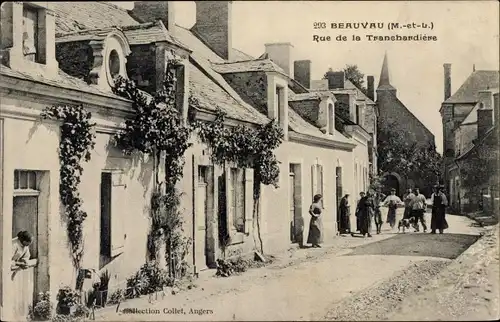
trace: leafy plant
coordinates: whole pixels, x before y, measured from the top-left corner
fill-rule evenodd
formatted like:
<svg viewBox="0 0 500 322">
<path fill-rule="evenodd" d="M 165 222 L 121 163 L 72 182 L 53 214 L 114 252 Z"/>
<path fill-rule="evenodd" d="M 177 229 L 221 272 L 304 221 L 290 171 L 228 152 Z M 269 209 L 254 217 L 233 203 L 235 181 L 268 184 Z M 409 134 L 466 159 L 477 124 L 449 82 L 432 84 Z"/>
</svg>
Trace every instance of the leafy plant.
<svg viewBox="0 0 500 322">
<path fill-rule="evenodd" d="M 162 290 L 164 286 L 173 286 L 173 280 L 169 276 L 168 272 L 159 267 L 158 262 L 150 261 L 142 266 L 136 274 L 127 280 L 127 289 L 129 290 L 126 295 L 128 299 L 129 298 L 140 295 L 143 295 L 153 293 Z"/>
<path fill-rule="evenodd" d="M 47 292 L 43 293 L 39 293 L 36 301 L 34 306 L 29 306 L 29 319 L 33 321 L 48 321 L 52 319 L 53 313 L 53 305 L 50 299 L 50 294 Z"/>
<path fill-rule="evenodd" d="M 114 305 L 112 304 L 117 304 L 125 299 L 125 293 L 123 289 L 117 289 L 109 296 L 108 303 L 109 304 Z"/>
<path fill-rule="evenodd" d="M 83 252 L 83 221 L 87 218 L 87 213 L 82 210 L 82 201 L 78 189 L 83 171 L 82 163 L 90 161 L 91 157 L 90 151 L 95 147 L 95 133 L 92 131 L 95 124 L 91 122 L 92 115 L 81 106 L 65 106 L 53 106 L 45 108 L 41 113 L 41 117 L 45 119 L 51 119 L 62 121 L 60 128 L 60 141 L 59 148 L 60 170 L 60 179 L 59 190 L 61 201 L 65 208 L 65 214 L 68 219 L 67 226 L 67 231 L 73 257 L 74 267 L 79 268 Z"/>
<path fill-rule="evenodd" d="M 184 274 L 187 270 L 187 263 L 185 258 L 191 239 L 183 237 L 183 227 L 182 214 L 180 210 L 180 194 L 175 186 L 183 175 L 184 153 L 191 145 L 189 141 L 192 130 L 176 107 L 176 78 L 175 73 L 178 63 L 174 58 L 168 62 L 166 75 L 162 89 L 151 98 L 137 88 L 135 83 L 120 77 L 116 79 L 113 90 L 116 94 L 131 100 L 135 114 L 133 118 L 125 122 L 125 129 L 119 132 L 115 137 L 116 144 L 121 147 L 126 154 L 135 151 L 153 155 L 155 160 L 155 168 L 158 169 L 163 158 L 165 165 L 165 178 L 157 177 L 158 189 L 152 196 L 151 205 L 151 227 L 148 242 L 148 250 L 152 259 L 156 259 L 161 243 L 166 243 L 166 249 L 170 275 L 175 278 Z"/>
</svg>

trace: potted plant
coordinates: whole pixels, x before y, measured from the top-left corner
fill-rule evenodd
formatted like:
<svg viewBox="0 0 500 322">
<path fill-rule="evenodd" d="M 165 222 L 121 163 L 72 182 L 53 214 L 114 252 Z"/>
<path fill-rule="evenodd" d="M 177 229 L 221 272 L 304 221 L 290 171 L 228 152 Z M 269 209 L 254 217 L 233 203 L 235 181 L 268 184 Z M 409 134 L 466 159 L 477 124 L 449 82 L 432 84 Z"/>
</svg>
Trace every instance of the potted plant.
<svg viewBox="0 0 500 322">
<path fill-rule="evenodd" d="M 79 295 L 76 291 L 72 289 L 68 286 L 66 286 L 58 290 L 59 291 L 57 297 L 58 304 L 57 305 L 57 313 L 63 315 L 70 315 L 72 307 L 74 306 L 78 303 Z"/>
<path fill-rule="evenodd" d="M 32 321 L 47 321 L 51 320 L 53 312 L 53 306 L 50 300 L 50 294 L 47 292 L 43 293 L 39 293 L 37 300 L 34 305 L 29 307 L 29 319 Z"/>
<path fill-rule="evenodd" d="M 98 305 L 102 306 L 103 308 L 106 304 L 107 300 L 108 292 L 110 277 L 108 270 L 105 270 L 100 276 L 100 281 L 98 291 L 99 289 L 98 301 Z"/>
</svg>

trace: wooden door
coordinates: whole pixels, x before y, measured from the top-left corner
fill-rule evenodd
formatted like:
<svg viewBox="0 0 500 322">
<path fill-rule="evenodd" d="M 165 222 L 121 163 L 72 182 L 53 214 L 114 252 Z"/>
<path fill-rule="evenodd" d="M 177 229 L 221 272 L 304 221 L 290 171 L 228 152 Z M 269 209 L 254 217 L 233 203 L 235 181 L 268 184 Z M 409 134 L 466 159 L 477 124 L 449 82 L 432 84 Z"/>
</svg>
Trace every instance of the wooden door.
<svg viewBox="0 0 500 322">
<path fill-rule="evenodd" d="M 296 236 L 295 230 L 296 232 L 295 217 L 295 185 L 295 177 L 294 173 L 290 173 L 289 176 L 289 206 L 290 212 L 289 216 L 290 226 L 290 239 L 292 243 L 296 242 Z"/>
<path fill-rule="evenodd" d="M 17 196 L 13 198 L 13 210 L 12 233 L 13 238 L 17 237 L 17 232 L 26 230 L 33 236 L 31 245 L 30 246 L 31 260 L 30 266 L 35 264 L 38 253 L 37 239 L 38 213 L 38 196 Z M 10 279 L 12 283 L 11 289 L 13 314 L 16 320 L 25 320 L 29 312 L 29 306 L 33 304 L 35 293 L 36 295 L 35 284 L 35 267 L 32 266 L 24 270 L 10 271 Z"/>
<path fill-rule="evenodd" d="M 196 252 L 195 258 L 197 271 L 199 271 L 207 268 L 206 257 L 206 229 L 207 207 L 207 182 L 198 182 L 196 194 L 196 240 L 195 244 Z"/>
</svg>

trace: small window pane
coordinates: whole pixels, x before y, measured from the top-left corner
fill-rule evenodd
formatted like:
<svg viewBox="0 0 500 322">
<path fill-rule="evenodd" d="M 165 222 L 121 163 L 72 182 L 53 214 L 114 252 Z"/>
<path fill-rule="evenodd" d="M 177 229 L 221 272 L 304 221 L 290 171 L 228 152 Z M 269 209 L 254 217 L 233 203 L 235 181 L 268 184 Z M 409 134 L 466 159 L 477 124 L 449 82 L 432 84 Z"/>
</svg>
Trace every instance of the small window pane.
<svg viewBox="0 0 500 322">
<path fill-rule="evenodd" d="M 31 189 L 36 190 L 37 188 L 37 181 L 36 172 L 32 171 L 30 171 L 29 174 L 29 179 L 28 184 L 29 184 L 28 188 Z"/>
<path fill-rule="evenodd" d="M 14 189 L 19 189 L 19 172 L 20 171 L 16 170 L 14 172 Z"/>
<path fill-rule="evenodd" d="M 36 56 L 38 44 L 38 36 L 37 32 L 38 26 L 38 13 L 36 9 L 30 8 L 25 6 L 23 10 L 23 52 L 25 56 L 28 60 L 34 61 L 36 60 Z"/>
<path fill-rule="evenodd" d="M 26 171 L 20 171 L 19 174 L 19 189 L 27 189 L 28 187 L 28 176 Z"/>
</svg>

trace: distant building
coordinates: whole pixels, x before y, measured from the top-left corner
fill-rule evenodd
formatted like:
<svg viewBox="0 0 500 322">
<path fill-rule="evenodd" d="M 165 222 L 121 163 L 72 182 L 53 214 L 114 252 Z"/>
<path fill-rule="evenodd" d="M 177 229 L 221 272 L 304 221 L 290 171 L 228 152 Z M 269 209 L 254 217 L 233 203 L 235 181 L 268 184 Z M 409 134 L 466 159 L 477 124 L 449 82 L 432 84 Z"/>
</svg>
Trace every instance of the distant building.
<svg viewBox="0 0 500 322">
<path fill-rule="evenodd" d="M 483 206 L 483 196 L 487 196 L 491 202 L 498 199 L 498 185 L 499 181 L 498 172 L 499 167 L 498 158 L 498 110 L 498 100 L 499 72 L 488 70 L 474 70 L 455 93 L 451 96 L 451 64 L 444 64 L 444 101 L 441 105 L 440 111 L 443 125 L 443 146 L 445 161 L 445 179 L 450 195 L 450 206 L 452 210 L 459 212 L 476 210 Z M 480 174 L 487 174 L 483 178 Z"/>
<path fill-rule="evenodd" d="M 382 66 L 378 87 L 376 91 L 377 95 L 376 101 L 379 113 L 378 126 L 379 124 L 379 134 L 378 138 L 379 142 L 386 139 L 381 135 L 385 129 L 389 129 L 401 135 L 408 142 L 415 143 L 419 146 L 424 147 L 430 146 L 435 147 L 435 137 L 419 119 L 398 99 L 396 88 L 391 84 L 387 54 L 385 54 Z M 430 190 L 428 186 L 435 183 L 424 182 L 416 175 L 406 178 L 406 174 L 393 172 L 388 172 L 383 175 L 385 179 L 385 185 L 396 189 L 398 195 L 402 195 L 405 190 L 410 187 L 419 187 L 424 194 L 430 196 Z"/>
</svg>

